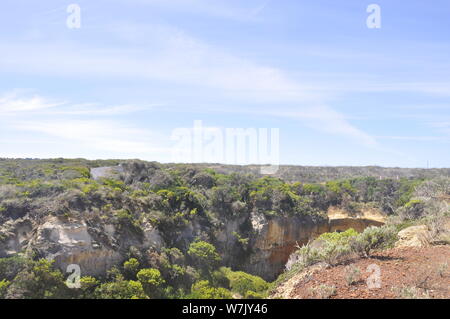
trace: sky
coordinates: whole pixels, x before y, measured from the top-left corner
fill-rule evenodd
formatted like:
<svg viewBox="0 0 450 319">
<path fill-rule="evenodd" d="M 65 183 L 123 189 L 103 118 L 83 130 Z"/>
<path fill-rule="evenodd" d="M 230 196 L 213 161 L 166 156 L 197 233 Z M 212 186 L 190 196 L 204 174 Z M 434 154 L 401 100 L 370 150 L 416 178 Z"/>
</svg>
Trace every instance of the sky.
<svg viewBox="0 0 450 319">
<path fill-rule="evenodd" d="M 248 138 L 244 152 L 250 154 L 254 149 L 250 144 L 258 144 L 257 154 L 236 164 L 263 163 L 261 145 L 265 129 L 276 137 L 269 144 L 278 164 L 305 165 L 373 165 L 403 167 L 450 167 L 450 2 L 446 0 L 410 0 L 406 1 L 378 0 L 42 0 L 2 0 L 0 14 L 0 157 L 118 159 L 136 158 L 164 162 L 220 162 L 233 164 L 238 147 L 218 152 L 232 138 L 227 135 L 229 129 L 257 132 L 256 138 Z M 203 149 L 194 146 L 195 123 L 200 123 L 209 137 L 202 136 Z M 380 11 L 377 28 L 369 28 L 367 22 L 374 12 L 366 9 L 374 3 Z M 193 137 L 181 142 L 179 132 Z M 194 152 L 208 152 L 209 156 L 191 156 Z"/>
</svg>

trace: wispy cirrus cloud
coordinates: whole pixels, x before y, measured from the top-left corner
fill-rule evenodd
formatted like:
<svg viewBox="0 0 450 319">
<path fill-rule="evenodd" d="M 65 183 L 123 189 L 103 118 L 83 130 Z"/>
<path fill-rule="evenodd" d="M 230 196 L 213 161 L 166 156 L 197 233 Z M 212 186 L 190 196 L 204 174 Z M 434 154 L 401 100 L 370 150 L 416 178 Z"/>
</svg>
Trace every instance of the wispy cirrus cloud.
<svg viewBox="0 0 450 319">
<path fill-rule="evenodd" d="M 150 79 L 165 83 L 212 90 L 217 94 L 243 102 L 262 103 L 294 103 L 296 106 L 278 116 L 293 115 L 293 118 L 301 119 L 314 129 L 354 139 L 365 145 L 374 145 L 375 140 L 361 130 L 355 127 L 341 114 L 328 106 L 312 107 L 308 105 L 323 105 L 327 97 L 319 84 L 312 86 L 305 81 L 295 79 L 282 69 L 257 63 L 223 51 L 189 35 L 177 28 L 157 25 L 142 30 L 149 31 L 142 36 L 147 42 L 151 42 L 154 49 L 150 52 L 145 49 L 111 49 L 82 46 L 58 45 L 46 43 L 32 44 L 33 55 L 24 54 L 32 49 L 26 44 L 11 43 L 0 45 L 4 57 L 0 61 L 0 70 L 56 76 L 100 78 L 119 77 Z M 142 39 L 134 37 L 136 33 L 133 25 L 128 25 L 127 29 L 117 26 L 111 28 L 122 40 L 137 43 Z M 85 110 L 86 114 L 103 111 L 96 110 Z M 215 107 L 209 106 L 204 111 Z M 74 114 L 77 110 L 69 110 Z M 258 107 L 254 110 L 260 112 Z M 246 108 L 251 112 L 252 108 Z"/>
<path fill-rule="evenodd" d="M 0 124 L 2 135 L 1 144 L 6 145 L 20 144 L 41 145 L 53 145 L 53 152 L 37 153 L 40 158 L 46 154 L 57 154 L 57 149 L 61 150 L 67 147 L 78 152 L 81 156 L 90 157 L 89 154 L 105 152 L 123 157 L 132 157 L 151 158 L 170 153 L 170 147 L 164 135 L 146 128 L 138 128 L 135 124 L 127 122 L 121 119 L 122 115 L 140 111 L 148 111 L 157 105 L 138 106 L 130 105 L 121 105 L 111 106 L 94 103 L 86 103 L 80 104 L 65 102 L 55 102 L 51 99 L 36 95 L 19 94 L 20 90 L 0 95 Z M 21 152 L 18 156 L 24 156 Z"/>
<path fill-rule="evenodd" d="M 36 95 L 29 97 L 23 97 L 19 96 L 19 91 L 13 91 L 0 96 L 0 115 L 5 115 L 18 113 L 23 112 L 27 112 L 40 111 L 55 108 L 65 104 L 63 102 L 59 102 L 46 99 L 40 96 Z"/>
<path fill-rule="evenodd" d="M 19 93 L 23 90 L 17 90 L 0 95 L 0 116 L 12 116 L 43 115 L 75 115 L 94 116 L 98 115 L 107 116 L 112 116 L 137 112 L 142 111 L 149 111 L 164 104 L 158 104 L 136 105 L 128 104 L 107 106 L 99 103 L 71 103 L 67 101 L 60 101 L 55 99 L 51 99 L 35 94 L 32 95 L 24 93 Z"/>
<path fill-rule="evenodd" d="M 162 136 L 149 130 L 136 128 L 132 125 L 127 125 L 118 121 L 110 120 L 70 120 L 67 119 L 59 121 L 17 121 L 12 125 L 15 130 L 28 131 L 49 135 L 70 143 L 75 143 L 81 148 L 102 150 L 124 154 L 137 155 L 148 157 L 163 152 L 168 152 L 170 148 L 157 145 L 157 141 L 163 141 Z"/>
<path fill-rule="evenodd" d="M 159 50 L 150 54 L 144 50 L 96 49 L 89 47 L 82 47 L 58 46 L 47 44 L 38 44 L 32 46 L 34 54 L 31 58 L 26 52 L 31 51 L 31 46 L 21 44 L 0 45 L 0 49 L 3 53 L 0 62 L 0 70 L 7 72 L 13 71 L 28 74 L 44 74 L 48 76 L 93 77 L 103 78 L 114 77 L 140 78 L 157 80 L 169 83 L 181 84 L 220 90 L 241 98 L 256 100 L 276 100 L 311 99 L 315 94 L 306 87 L 292 79 L 279 69 L 273 67 L 260 65 L 222 52 L 196 40 L 179 33 L 170 35 Z"/>
</svg>

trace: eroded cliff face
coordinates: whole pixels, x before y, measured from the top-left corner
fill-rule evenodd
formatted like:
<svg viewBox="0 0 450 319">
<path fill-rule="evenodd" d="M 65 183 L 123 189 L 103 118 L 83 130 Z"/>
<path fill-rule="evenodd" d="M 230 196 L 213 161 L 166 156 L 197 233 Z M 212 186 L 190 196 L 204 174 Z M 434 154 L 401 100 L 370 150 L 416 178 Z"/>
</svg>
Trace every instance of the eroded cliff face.
<svg viewBox="0 0 450 319">
<path fill-rule="evenodd" d="M 328 222 L 326 218 L 313 218 L 308 216 L 302 217 L 278 217 L 267 219 L 261 216 L 257 216 L 253 215 L 252 217 L 255 234 L 251 241 L 251 254 L 245 266 L 245 271 L 258 275 L 268 280 L 273 280 L 282 270 L 291 253 L 295 251 L 297 247 L 307 243 L 310 239 L 318 236 L 328 230 Z"/>
<path fill-rule="evenodd" d="M 68 218 L 48 216 L 42 220 L 20 219 L 1 226 L 9 230 L 9 235 L 0 247 L 0 256 L 4 257 L 25 251 L 29 256 L 36 254 L 40 257 L 54 260 L 56 266 L 65 272 L 69 264 L 79 264 L 83 275 L 103 276 L 108 269 L 123 262 L 127 257 L 128 249 L 133 246 L 143 251 L 150 249 L 158 251 L 167 246 L 159 231 L 144 219 L 141 226 L 144 233 L 140 237 L 129 233 L 119 232 L 114 224 L 89 220 L 81 218 Z M 355 215 L 333 207 L 328 210 L 327 215 L 322 217 L 316 216 L 266 217 L 261 214 L 252 213 L 249 218 L 245 216 L 226 221 L 214 234 L 214 240 L 226 264 L 234 268 L 258 275 L 267 280 L 273 280 L 282 272 L 289 257 L 298 247 L 326 232 L 335 231 L 344 231 L 350 228 L 360 231 L 371 225 L 379 226 L 384 223 L 385 216 L 374 208 Z M 188 225 L 180 240 L 191 241 L 205 231 L 201 225 Z M 243 226 L 250 228 L 250 237 L 244 251 L 240 245 L 237 235 Z"/>
<path fill-rule="evenodd" d="M 32 238 L 26 248 L 27 253 L 36 252 L 44 257 L 48 259 L 55 260 L 55 265 L 65 272 L 68 265 L 73 264 L 79 265 L 82 270 L 84 275 L 102 275 L 110 268 L 122 260 L 120 253 L 111 247 L 108 247 L 95 240 L 88 230 L 88 226 L 84 220 L 63 220 L 52 216 L 45 219 L 43 223 L 37 227 L 36 233 Z"/>
<path fill-rule="evenodd" d="M 379 226 L 383 225 L 386 221 L 386 215 L 379 210 L 374 208 L 369 208 L 357 213 L 351 213 L 342 209 L 335 207 L 330 207 L 327 212 L 328 219 L 329 223 L 329 228 L 328 232 L 333 232 L 337 231 L 341 232 L 346 230 L 352 228 L 361 233 L 366 227 L 371 226 Z"/>
<path fill-rule="evenodd" d="M 89 221 L 81 219 L 71 219 L 49 216 L 41 220 L 21 219 L 2 226 L 10 228 L 9 237 L 5 240 L 5 244 L 0 245 L 0 257 L 6 257 L 19 253 L 23 253 L 29 256 L 36 256 L 55 261 L 55 266 L 65 272 L 69 264 L 78 264 L 82 271 L 82 275 L 89 275 L 96 276 L 103 275 L 112 267 L 121 263 L 126 257 L 126 253 L 129 247 L 134 245 L 143 249 L 150 248 L 160 249 L 164 244 L 159 232 L 147 222 L 143 222 L 143 238 L 137 239 L 132 236 L 125 238 L 119 235 L 114 225 L 108 223 L 91 225 Z"/>
<path fill-rule="evenodd" d="M 345 211 L 335 207 L 331 207 L 323 218 L 307 216 L 296 217 L 277 217 L 268 219 L 261 215 L 252 215 L 252 224 L 255 234 L 251 242 L 251 248 L 252 252 L 247 263 L 245 265 L 245 270 L 251 273 L 256 274 L 268 280 L 273 280 L 282 272 L 289 257 L 298 247 L 303 245 L 314 239 L 325 232 L 342 231 L 352 228 L 359 232 L 363 231 L 367 226 L 379 226 L 385 223 L 386 216 L 378 210 L 374 209 L 369 209 L 357 214 L 351 214 Z"/>
</svg>

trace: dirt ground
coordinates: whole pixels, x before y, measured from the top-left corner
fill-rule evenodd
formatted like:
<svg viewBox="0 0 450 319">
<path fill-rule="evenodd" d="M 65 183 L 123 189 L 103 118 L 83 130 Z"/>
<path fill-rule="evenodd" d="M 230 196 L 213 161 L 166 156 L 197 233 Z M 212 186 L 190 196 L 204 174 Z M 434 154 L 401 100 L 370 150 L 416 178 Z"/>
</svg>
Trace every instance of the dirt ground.
<svg viewBox="0 0 450 319">
<path fill-rule="evenodd" d="M 420 248 L 397 248 L 376 252 L 369 258 L 356 258 L 343 265 L 321 269 L 301 279 L 292 278 L 291 288 L 288 294 L 282 297 L 287 298 L 347 298 L 351 299 L 396 298 L 450 298 L 450 246 L 433 246 Z"/>
</svg>

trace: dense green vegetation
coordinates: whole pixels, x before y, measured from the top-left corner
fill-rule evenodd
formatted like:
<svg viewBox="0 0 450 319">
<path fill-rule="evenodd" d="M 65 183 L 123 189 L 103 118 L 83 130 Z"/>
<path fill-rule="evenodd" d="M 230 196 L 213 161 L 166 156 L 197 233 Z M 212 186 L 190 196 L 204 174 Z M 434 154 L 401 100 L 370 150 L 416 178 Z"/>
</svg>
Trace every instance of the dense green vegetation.
<svg viewBox="0 0 450 319">
<path fill-rule="evenodd" d="M 421 178 L 395 178 L 355 177 L 324 182 L 288 182 L 276 177 L 261 177 L 249 170 L 222 173 L 200 165 L 167 165 L 137 161 L 88 161 L 80 159 L 28 160 L 14 160 L 0 159 L 0 224 L 27 216 L 37 219 L 50 215 L 65 219 L 81 217 L 92 227 L 103 222 L 114 225 L 120 237 L 144 241 L 144 228 L 149 224 L 160 232 L 167 246 L 159 250 L 141 251 L 132 246 L 126 248 L 127 258 L 123 264 L 113 267 L 105 277 L 97 278 L 86 276 L 81 278 L 81 289 L 67 289 L 64 275 L 49 262 L 40 258 L 39 250 L 25 258 L 20 255 L 0 259 L 0 297 L 45 298 L 229 298 L 234 295 L 249 298 L 263 298 L 270 286 L 263 279 L 241 271 L 234 271 L 248 255 L 249 239 L 252 235 L 249 220 L 250 213 L 259 213 L 269 219 L 284 216 L 306 216 L 322 219 L 329 206 L 338 206 L 355 213 L 366 207 L 376 207 L 391 215 L 401 209 L 406 213 L 420 215 L 423 209 L 421 202 L 413 198 L 414 190 L 424 182 Z M 325 248 L 317 249 L 305 247 L 300 255 L 308 264 L 322 259 L 332 264 L 352 249 L 365 256 L 373 249 L 381 247 L 386 241 L 378 239 L 387 235 L 374 230 L 368 230 L 359 236 L 352 232 L 320 236 Z M 233 233 L 235 244 L 233 251 L 225 251 L 216 240 L 216 235 L 227 221 L 239 218 L 247 220 Z M 90 168 L 120 164 L 123 170 L 117 177 L 91 179 Z M 7 230 L 0 228 L 0 244 L 10 236 Z M 115 248 L 116 242 L 102 236 L 102 244 Z M 186 230 L 197 225 L 203 231 L 186 235 Z"/>
<path fill-rule="evenodd" d="M 228 268 L 215 266 L 220 260 L 214 247 L 206 242 L 199 241 L 192 244 L 190 250 L 194 254 L 200 253 L 201 260 L 196 262 L 199 267 L 200 271 L 181 265 L 173 264 L 164 265 L 164 277 L 160 270 L 153 268 L 140 268 L 139 263 L 135 258 L 131 258 L 123 264 L 123 267 L 115 267 L 110 270 L 107 277 L 98 279 L 90 276 L 81 277 L 79 289 L 70 289 L 67 285 L 63 274 L 52 266 L 52 262 L 44 259 L 33 260 L 19 256 L 0 258 L 0 297 L 41 299 L 50 298 L 88 298 L 111 299 L 184 298 L 194 299 L 223 298 L 231 298 L 235 293 L 247 298 L 263 298 L 269 286 L 263 279 L 240 271 L 236 272 Z"/>
</svg>

